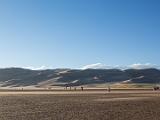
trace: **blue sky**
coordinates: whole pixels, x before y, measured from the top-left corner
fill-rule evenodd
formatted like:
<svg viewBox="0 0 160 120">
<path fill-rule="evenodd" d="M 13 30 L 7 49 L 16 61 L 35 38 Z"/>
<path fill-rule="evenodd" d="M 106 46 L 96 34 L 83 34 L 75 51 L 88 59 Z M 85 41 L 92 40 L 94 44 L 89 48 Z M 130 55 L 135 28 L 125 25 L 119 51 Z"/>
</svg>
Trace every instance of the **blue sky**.
<svg viewBox="0 0 160 120">
<path fill-rule="evenodd" d="M 160 0 L 0 0 L 0 67 L 29 67 L 27 66 L 38 67 L 45 66 L 55 68 L 79 68 L 85 65 L 99 63 L 112 66 L 118 65 L 123 66 L 139 63 L 144 64 L 148 63 L 158 65 L 160 65 L 160 57 L 159 53 L 160 49 Z"/>
</svg>

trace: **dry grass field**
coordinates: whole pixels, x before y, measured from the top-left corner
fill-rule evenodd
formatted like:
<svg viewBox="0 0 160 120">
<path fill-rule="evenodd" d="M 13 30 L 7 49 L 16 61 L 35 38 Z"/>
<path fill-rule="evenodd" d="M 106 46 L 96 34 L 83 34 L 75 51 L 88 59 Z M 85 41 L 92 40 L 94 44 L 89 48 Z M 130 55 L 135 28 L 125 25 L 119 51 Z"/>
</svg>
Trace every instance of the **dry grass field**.
<svg viewBox="0 0 160 120">
<path fill-rule="evenodd" d="M 95 92 L 97 91 L 91 92 L 67 92 L 69 93 L 63 92 L 58 92 L 51 94 L 51 92 L 42 92 L 31 94 L 31 90 L 30 92 L 24 94 L 21 92 L 14 92 L 14 94 L 11 92 L 0 92 L 0 120 L 160 120 L 160 93 L 158 92 L 149 91 L 123 92 L 114 92 L 108 93 L 103 91 Z"/>
</svg>

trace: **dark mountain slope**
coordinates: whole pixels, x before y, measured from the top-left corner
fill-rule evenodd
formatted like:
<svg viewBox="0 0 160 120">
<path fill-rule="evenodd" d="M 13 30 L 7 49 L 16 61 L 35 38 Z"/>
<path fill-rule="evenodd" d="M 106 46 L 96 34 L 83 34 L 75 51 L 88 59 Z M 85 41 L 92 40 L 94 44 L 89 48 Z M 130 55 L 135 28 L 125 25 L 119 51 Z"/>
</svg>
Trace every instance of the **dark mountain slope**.
<svg viewBox="0 0 160 120">
<path fill-rule="evenodd" d="M 0 69 L 0 85 L 3 86 L 24 86 L 37 85 L 42 82 L 49 81 L 53 86 L 56 85 L 64 85 L 68 84 L 73 85 L 80 85 L 97 83 L 118 82 L 128 81 L 132 83 L 160 83 L 160 70 L 156 69 L 144 69 L 140 70 L 130 69 L 122 71 L 123 70 L 115 69 L 108 69 L 110 70 L 104 69 L 96 69 L 78 70 L 64 69 L 44 70 L 31 70 L 19 68 L 8 68 L 4 69 Z"/>
<path fill-rule="evenodd" d="M 130 69 L 125 71 L 127 75 L 128 74 L 129 75 L 132 80 L 133 78 L 132 82 L 135 83 L 159 83 L 160 81 L 160 70 L 152 68 L 153 69 L 148 69 L 138 70 Z"/>
</svg>

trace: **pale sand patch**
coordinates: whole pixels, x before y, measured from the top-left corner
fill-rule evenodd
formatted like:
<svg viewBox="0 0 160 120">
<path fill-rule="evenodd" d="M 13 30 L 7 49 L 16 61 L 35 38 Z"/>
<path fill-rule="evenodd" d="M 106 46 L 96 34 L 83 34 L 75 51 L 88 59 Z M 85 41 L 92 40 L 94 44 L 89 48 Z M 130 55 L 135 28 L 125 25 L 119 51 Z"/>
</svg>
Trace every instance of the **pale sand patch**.
<svg viewBox="0 0 160 120">
<path fill-rule="evenodd" d="M 139 100 L 150 99 L 152 97 L 126 97 L 122 98 L 110 98 L 100 99 L 96 99 L 95 101 L 104 102 L 107 101 L 105 102 L 110 101 L 126 101 L 135 100 Z"/>
<path fill-rule="evenodd" d="M 24 91 L 20 90 L 0 90 L 0 96 L 5 95 L 16 95 L 31 94 L 31 95 L 34 94 L 96 94 L 111 95 L 121 94 L 124 95 L 128 94 L 128 96 L 133 97 L 133 96 L 129 96 L 131 95 L 135 95 L 134 96 L 135 97 L 147 97 L 156 96 L 160 96 L 159 93 L 160 92 L 148 91 L 136 91 L 138 90 L 132 91 L 126 91 L 128 90 L 122 91 L 114 91 L 109 93 L 108 91 L 104 90 L 87 90 L 83 91 L 79 90 L 76 91 L 72 90 L 73 91 L 68 90 L 54 89 L 56 90 L 51 89 L 53 90 L 38 89 L 34 89 L 36 90 L 22 90 Z"/>
<path fill-rule="evenodd" d="M 85 91 L 87 92 L 81 91 L 23 91 L 25 92 L 21 91 L 22 92 L 18 91 L 7 91 L 3 92 L 0 92 L 0 96 L 11 95 L 39 95 L 43 94 L 41 95 L 45 94 L 43 95 L 47 94 L 64 95 L 62 94 L 67 95 L 69 95 L 72 94 L 70 95 L 74 94 L 72 95 L 81 94 L 104 94 L 107 92 L 99 91 Z"/>
</svg>

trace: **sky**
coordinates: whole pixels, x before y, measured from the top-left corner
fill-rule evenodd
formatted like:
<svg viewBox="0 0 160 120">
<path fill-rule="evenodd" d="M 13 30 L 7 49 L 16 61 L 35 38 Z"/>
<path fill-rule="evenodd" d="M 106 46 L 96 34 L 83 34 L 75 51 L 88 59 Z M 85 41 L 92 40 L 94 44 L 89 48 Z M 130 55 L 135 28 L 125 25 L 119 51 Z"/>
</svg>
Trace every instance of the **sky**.
<svg viewBox="0 0 160 120">
<path fill-rule="evenodd" d="M 126 65 L 143 66 L 160 65 L 160 7 L 160 0 L 0 0 L 0 68 L 9 67 L 16 67 L 41 68 L 78 68 L 90 66 L 128 66 Z"/>
</svg>

